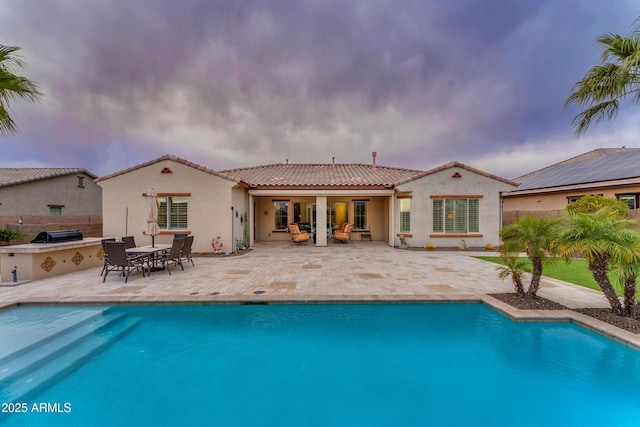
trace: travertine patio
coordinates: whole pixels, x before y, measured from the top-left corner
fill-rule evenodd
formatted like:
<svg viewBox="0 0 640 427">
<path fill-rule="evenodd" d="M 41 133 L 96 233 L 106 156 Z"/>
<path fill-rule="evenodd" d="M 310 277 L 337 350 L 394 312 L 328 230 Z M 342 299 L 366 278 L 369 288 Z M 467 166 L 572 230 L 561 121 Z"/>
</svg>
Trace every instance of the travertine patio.
<svg viewBox="0 0 640 427">
<path fill-rule="evenodd" d="M 91 304 L 131 303 L 135 304 L 184 303 L 328 302 L 482 302 L 519 321 L 575 321 L 626 344 L 640 348 L 640 337 L 573 311 L 525 311 L 515 309 L 487 295 L 493 292 L 512 292 L 512 282 L 499 280 L 495 265 L 472 257 L 478 253 L 467 251 L 417 251 L 392 248 L 383 243 L 355 242 L 325 247 L 285 243 L 257 244 L 253 250 L 243 256 L 195 258 L 195 268 L 187 262 L 184 272 L 174 268 L 171 276 L 165 271 L 153 272 L 150 278 L 137 271 L 131 275 L 127 284 L 116 274 L 110 274 L 104 284 L 98 268 L 13 286 L 0 286 L 0 308 L 18 304 L 51 303 Z M 570 308 L 609 306 L 601 292 L 546 278 L 542 282 L 540 296 L 556 301 Z"/>
</svg>

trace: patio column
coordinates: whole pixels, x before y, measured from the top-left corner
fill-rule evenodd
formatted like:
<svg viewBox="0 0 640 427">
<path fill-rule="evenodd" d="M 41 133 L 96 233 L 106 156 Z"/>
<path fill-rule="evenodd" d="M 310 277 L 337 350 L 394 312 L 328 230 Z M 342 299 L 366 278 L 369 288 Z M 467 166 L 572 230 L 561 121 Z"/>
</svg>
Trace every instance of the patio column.
<svg viewBox="0 0 640 427">
<path fill-rule="evenodd" d="M 255 234 L 255 217 L 254 219 L 255 209 L 253 197 L 250 193 L 249 195 L 248 206 L 249 235 L 249 247 L 254 247 L 255 242 L 254 238 Z"/>
<path fill-rule="evenodd" d="M 389 246 L 393 247 L 395 242 L 395 223 L 396 225 L 395 216 L 395 197 L 392 195 L 388 197 L 389 225 L 388 229 L 389 229 L 388 239 Z"/>
<path fill-rule="evenodd" d="M 327 196 L 316 196 L 316 246 L 327 246 Z"/>
</svg>

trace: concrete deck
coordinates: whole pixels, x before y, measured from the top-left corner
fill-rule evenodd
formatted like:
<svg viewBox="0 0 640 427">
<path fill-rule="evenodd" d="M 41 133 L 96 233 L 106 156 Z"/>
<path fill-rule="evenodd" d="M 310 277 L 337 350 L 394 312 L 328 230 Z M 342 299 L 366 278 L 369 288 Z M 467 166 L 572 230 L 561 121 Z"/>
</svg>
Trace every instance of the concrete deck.
<svg viewBox="0 0 640 427">
<path fill-rule="evenodd" d="M 256 245 L 252 251 L 242 256 L 195 258 L 195 267 L 187 263 L 184 271 L 173 268 L 171 277 L 166 271 L 153 272 L 151 277 L 143 277 L 141 272 L 132 272 L 127 284 L 116 273 L 111 273 L 103 284 L 99 267 L 13 286 L 0 286 L 0 308 L 23 304 L 61 303 L 72 304 L 110 304 L 115 303 L 138 304 L 190 303 L 287 302 L 483 302 L 516 321 L 552 321 L 575 322 L 624 344 L 640 349 L 640 337 L 587 316 L 569 310 L 551 311 L 532 311 L 518 310 L 487 295 L 488 293 L 511 292 L 513 288 L 510 280 L 499 280 L 495 264 L 475 259 L 472 255 L 486 255 L 486 252 L 456 251 L 419 251 L 396 249 L 379 242 L 354 242 L 321 247 L 285 243 Z M 543 278 L 539 295 L 558 302 L 570 308 L 593 307 L 608 307 L 608 303 L 601 292 L 555 280 Z"/>
</svg>

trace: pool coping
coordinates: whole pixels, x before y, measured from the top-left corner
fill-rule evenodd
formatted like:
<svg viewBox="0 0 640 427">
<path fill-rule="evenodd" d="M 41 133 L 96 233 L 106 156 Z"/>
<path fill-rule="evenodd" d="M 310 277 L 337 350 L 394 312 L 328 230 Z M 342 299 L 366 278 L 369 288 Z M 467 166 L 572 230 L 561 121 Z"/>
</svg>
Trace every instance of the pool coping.
<svg viewBox="0 0 640 427">
<path fill-rule="evenodd" d="M 433 294 L 426 298 L 418 298 L 414 296 L 392 295 L 340 295 L 324 296 L 310 295 L 306 297 L 286 298 L 280 296 L 264 294 L 257 297 L 245 297 L 218 295 L 191 295 L 180 298 L 171 298 L 152 299 L 145 297 L 137 299 L 131 297 L 106 299 L 102 297 L 92 298 L 68 298 L 64 300 L 56 299 L 29 298 L 19 301 L 0 303 L 0 311 L 21 306 L 54 305 L 85 306 L 182 305 L 258 305 L 281 304 L 447 304 L 473 304 L 480 303 L 492 309 L 516 323 L 572 323 L 640 352 L 640 334 L 635 334 L 589 316 L 570 309 L 556 310 L 524 310 L 514 307 L 487 294 L 469 294 L 457 295 Z"/>
</svg>

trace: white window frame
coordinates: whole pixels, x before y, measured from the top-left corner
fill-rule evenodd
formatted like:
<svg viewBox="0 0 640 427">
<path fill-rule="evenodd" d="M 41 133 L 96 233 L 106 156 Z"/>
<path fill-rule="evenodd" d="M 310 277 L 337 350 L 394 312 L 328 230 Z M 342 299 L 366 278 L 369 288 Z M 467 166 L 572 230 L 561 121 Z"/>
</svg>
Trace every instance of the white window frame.
<svg viewBox="0 0 640 427">
<path fill-rule="evenodd" d="M 433 220 L 432 229 L 434 234 L 470 234 L 479 232 L 480 212 L 479 214 L 480 207 L 479 198 L 451 197 L 453 198 L 434 198 L 432 203 L 433 209 Z"/>
<path fill-rule="evenodd" d="M 368 230 L 368 200 L 353 200 L 354 208 L 354 230 Z M 363 207 L 362 208 L 362 213 L 359 213 L 359 206 Z"/>
<path fill-rule="evenodd" d="M 288 226 L 289 222 L 288 218 L 289 214 L 289 200 L 273 200 L 274 206 L 274 218 L 273 226 L 275 231 L 284 231 L 288 230 Z"/>
<path fill-rule="evenodd" d="M 160 204 L 158 212 L 158 225 L 161 230 L 188 230 L 188 210 L 189 198 L 185 196 L 163 196 L 158 198 L 159 204 Z M 184 207 L 183 211 L 179 210 Z M 175 216 L 175 220 L 171 218 Z"/>
<path fill-rule="evenodd" d="M 411 233 L 411 198 L 399 198 L 400 205 L 399 203 L 400 213 L 399 218 L 400 222 L 399 226 L 400 230 L 400 233 Z"/>
</svg>

